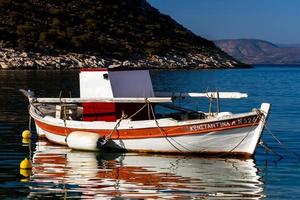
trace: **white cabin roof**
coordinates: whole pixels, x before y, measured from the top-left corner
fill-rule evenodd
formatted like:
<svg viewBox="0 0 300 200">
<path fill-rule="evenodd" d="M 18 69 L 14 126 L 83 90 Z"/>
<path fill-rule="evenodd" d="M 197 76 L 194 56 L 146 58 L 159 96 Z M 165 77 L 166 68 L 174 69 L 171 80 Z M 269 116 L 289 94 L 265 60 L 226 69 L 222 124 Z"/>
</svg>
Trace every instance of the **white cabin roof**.
<svg viewBox="0 0 300 200">
<path fill-rule="evenodd" d="M 120 71 L 105 69 L 99 68 L 101 69 L 87 69 L 81 70 L 79 77 L 80 81 L 80 98 L 118 98 L 123 97 L 130 98 L 145 98 L 154 97 L 154 93 L 151 79 L 150 75 L 149 70 L 124 70 Z"/>
</svg>

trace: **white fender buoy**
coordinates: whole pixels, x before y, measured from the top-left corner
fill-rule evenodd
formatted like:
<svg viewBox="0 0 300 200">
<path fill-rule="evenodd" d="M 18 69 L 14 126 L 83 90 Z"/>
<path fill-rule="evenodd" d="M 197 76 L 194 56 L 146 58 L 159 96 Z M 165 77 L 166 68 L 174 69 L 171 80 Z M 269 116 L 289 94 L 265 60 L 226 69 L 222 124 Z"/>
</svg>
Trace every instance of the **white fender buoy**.
<svg viewBox="0 0 300 200">
<path fill-rule="evenodd" d="M 99 134 L 91 132 L 77 131 L 73 131 L 75 132 L 71 132 L 66 139 L 66 142 L 69 147 L 73 149 L 80 150 L 96 151 L 100 150 L 101 146 L 101 141 L 103 141 L 103 136 L 102 136 Z"/>
</svg>

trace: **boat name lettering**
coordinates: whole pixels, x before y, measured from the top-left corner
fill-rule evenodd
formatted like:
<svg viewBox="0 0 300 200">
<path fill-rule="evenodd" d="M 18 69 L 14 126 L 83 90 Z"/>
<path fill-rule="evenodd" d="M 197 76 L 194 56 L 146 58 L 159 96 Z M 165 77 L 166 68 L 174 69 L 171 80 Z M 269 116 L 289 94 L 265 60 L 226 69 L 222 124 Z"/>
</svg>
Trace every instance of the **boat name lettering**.
<svg viewBox="0 0 300 200">
<path fill-rule="evenodd" d="M 226 121 L 215 122 L 211 123 L 195 125 L 189 127 L 190 131 L 196 131 L 208 129 L 222 128 L 227 127 L 233 126 L 237 126 L 245 124 L 251 124 L 255 122 L 257 118 L 256 116 L 251 116 L 253 117 L 249 117 L 232 120 Z"/>
</svg>

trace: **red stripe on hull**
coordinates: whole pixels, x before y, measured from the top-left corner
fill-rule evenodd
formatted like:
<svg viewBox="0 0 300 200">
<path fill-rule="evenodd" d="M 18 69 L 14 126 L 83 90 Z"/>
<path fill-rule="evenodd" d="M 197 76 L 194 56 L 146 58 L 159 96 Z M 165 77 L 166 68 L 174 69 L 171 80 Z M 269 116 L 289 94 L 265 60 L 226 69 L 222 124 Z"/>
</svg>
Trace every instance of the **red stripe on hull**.
<svg viewBox="0 0 300 200">
<path fill-rule="evenodd" d="M 240 118 L 206 123 L 201 123 L 189 125 L 178 126 L 168 127 L 164 127 L 160 129 L 156 127 L 151 128 L 131 129 L 125 129 L 115 130 L 111 136 L 111 139 L 133 139 L 152 138 L 163 137 L 167 136 L 170 137 L 188 135 L 198 134 L 202 134 L 232 129 L 241 128 L 252 126 L 258 126 L 260 119 L 257 115 L 253 115 L 249 116 Z M 97 133 L 101 135 L 106 135 L 110 134 L 112 130 L 94 129 L 89 129 L 71 128 L 53 125 L 35 119 L 35 123 L 43 130 L 57 135 L 66 136 L 70 133 L 74 131 L 80 131 L 93 132 Z"/>
</svg>

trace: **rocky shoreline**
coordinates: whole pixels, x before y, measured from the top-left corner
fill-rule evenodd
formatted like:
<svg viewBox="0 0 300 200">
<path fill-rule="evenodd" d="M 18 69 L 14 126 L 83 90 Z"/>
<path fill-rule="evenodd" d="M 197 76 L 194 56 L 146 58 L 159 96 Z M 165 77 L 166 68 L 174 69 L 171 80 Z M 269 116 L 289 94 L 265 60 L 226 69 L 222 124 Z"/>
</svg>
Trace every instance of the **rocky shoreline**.
<svg viewBox="0 0 300 200">
<path fill-rule="evenodd" d="M 50 55 L 28 51 L 21 50 L 17 50 L 10 48 L 0 48 L 0 70 L 10 70 L 12 69 L 17 70 L 40 69 L 55 69 L 59 70 L 64 69 L 93 68 L 114 68 L 118 67 L 135 68 L 164 69 L 195 69 L 218 68 L 235 68 L 239 63 L 231 59 L 226 59 L 222 56 L 217 54 L 213 57 L 197 53 L 190 53 L 185 56 L 181 56 L 169 54 L 165 56 L 152 55 L 145 58 L 133 58 L 121 61 L 121 60 L 109 58 L 105 58 L 99 55 L 62 52 Z M 247 67 L 243 65 L 240 67 Z"/>
<path fill-rule="evenodd" d="M 215 46 L 213 42 L 195 34 L 168 16 L 161 13 L 145 0 L 117 0 L 111 1 L 105 0 L 83 1 L 70 0 L 52 1 L 30 0 L 0 1 L 0 42 L 0 70 L 11 69 L 21 70 L 34 69 L 70 69 L 104 67 L 115 67 L 161 69 L 193 69 L 246 67 L 248 66 L 236 60 Z"/>
</svg>

